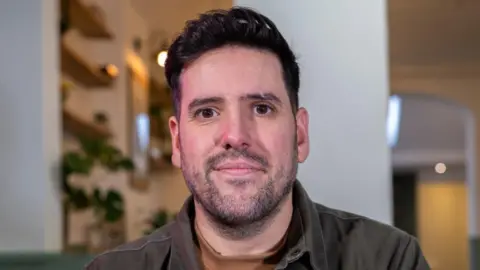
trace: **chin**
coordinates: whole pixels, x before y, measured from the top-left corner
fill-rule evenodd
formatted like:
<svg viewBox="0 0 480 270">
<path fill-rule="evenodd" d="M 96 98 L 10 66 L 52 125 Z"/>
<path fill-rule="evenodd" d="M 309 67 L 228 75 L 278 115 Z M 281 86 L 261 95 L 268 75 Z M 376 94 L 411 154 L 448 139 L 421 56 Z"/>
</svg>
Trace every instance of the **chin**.
<svg viewBox="0 0 480 270">
<path fill-rule="evenodd" d="M 236 224 L 240 224 L 245 222 L 247 223 L 255 221 L 257 218 L 259 205 L 258 207 L 255 202 L 242 200 L 240 201 L 234 200 L 222 205 L 217 205 L 218 208 L 216 209 L 217 217 L 227 223 Z"/>
</svg>

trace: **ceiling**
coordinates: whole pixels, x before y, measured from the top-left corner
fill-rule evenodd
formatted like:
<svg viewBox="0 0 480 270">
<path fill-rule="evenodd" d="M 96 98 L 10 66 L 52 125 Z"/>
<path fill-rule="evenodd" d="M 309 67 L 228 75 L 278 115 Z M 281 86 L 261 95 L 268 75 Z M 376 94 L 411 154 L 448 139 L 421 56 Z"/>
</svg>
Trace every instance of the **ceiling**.
<svg viewBox="0 0 480 270">
<path fill-rule="evenodd" d="M 403 111 L 397 148 L 404 150 L 442 150 L 463 149 L 465 141 L 464 136 L 464 132 L 465 110 L 457 105 L 428 97 L 422 96 L 407 96 L 402 96 Z"/>
<path fill-rule="evenodd" d="M 464 161 L 465 129 L 468 111 L 464 108 L 452 103 L 426 96 L 403 95 L 401 99 L 402 114 L 399 129 L 398 140 L 397 144 L 392 150 L 392 162 L 396 168 L 432 166 L 438 162 L 443 162 L 452 165 L 463 165 Z"/>
<path fill-rule="evenodd" d="M 388 14 L 390 45 L 390 60 L 393 65 L 433 65 L 444 64 L 448 65 L 457 64 L 478 63 L 480 59 L 480 20 L 480 1 L 472 0 L 389 0 Z"/>
<path fill-rule="evenodd" d="M 173 0 L 169 1 L 159 0 L 132 0 L 131 4 L 139 14 L 143 16 L 149 26 L 151 26 L 152 30 L 158 30 L 165 33 L 165 38 L 170 40 L 174 36 L 182 29 L 186 21 L 196 17 L 200 13 L 208 10 L 220 8 L 228 8 L 232 6 L 232 0 Z"/>
<path fill-rule="evenodd" d="M 454 78 L 454 72 L 462 70 L 466 67 L 480 67 L 480 15 L 480 1 L 470 0 L 389 0 L 388 16 L 389 28 L 389 47 L 391 68 L 414 67 L 418 70 L 429 67 L 445 68 L 453 73 L 450 77 Z M 393 164 L 397 167 L 414 167 L 431 166 L 437 162 L 455 163 L 463 166 L 465 151 L 465 125 L 467 110 L 455 104 L 427 96 L 403 96 L 403 111 L 398 144 L 392 151 Z M 449 73 L 440 75 L 447 77 Z"/>
<path fill-rule="evenodd" d="M 390 61 L 392 70 L 399 67 L 447 67 L 451 70 L 460 69 L 466 66 L 480 66 L 480 13 L 480 1 L 476 0 L 388 0 L 389 45 Z M 393 161 L 396 166 L 429 166 L 435 162 L 445 160 L 457 163 L 463 163 L 464 143 L 464 121 L 465 111 L 456 105 L 432 98 L 416 96 L 404 96 L 402 107 L 402 118 L 398 144 L 393 150 Z M 138 13 L 142 14 L 149 25 L 165 33 L 165 38 L 169 39 L 179 31 L 187 20 L 194 17 L 199 13 L 214 8 L 227 8 L 232 6 L 232 0 L 181 0 L 171 1 L 149 0 L 132 0 L 132 4 Z"/>
</svg>

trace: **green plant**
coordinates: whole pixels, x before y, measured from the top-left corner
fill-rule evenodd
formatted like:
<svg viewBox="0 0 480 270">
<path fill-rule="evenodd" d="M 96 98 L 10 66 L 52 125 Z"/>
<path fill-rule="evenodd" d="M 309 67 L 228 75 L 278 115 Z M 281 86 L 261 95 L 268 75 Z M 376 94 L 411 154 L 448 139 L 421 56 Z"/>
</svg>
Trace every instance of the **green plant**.
<svg viewBox="0 0 480 270">
<path fill-rule="evenodd" d="M 95 123 L 103 125 L 108 123 L 108 117 L 106 113 L 104 112 L 96 112 L 94 115 L 94 119 Z"/>
<path fill-rule="evenodd" d="M 81 146 L 80 151 L 71 151 L 64 154 L 62 161 L 62 190 L 65 196 L 66 202 L 66 206 L 75 210 L 80 210 L 92 207 L 97 215 L 107 222 L 115 222 L 122 218 L 124 213 L 123 200 L 123 196 L 117 191 L 112 189 L 102 192 L 97 186 L 90 194 L 83 188 L 73 186 L 69 181 L 71 175 L 89 175 L 95 166 L 101 166 L 112 172 L 123 170 L 129 171 L 134 170 L 134 164 L 128 157 L 124 156 L 120 150 L 113 146 L 103 139 L 95 139 L 81 138 L 79 141 Z"/>
<path fill-rule="evenodd" d="M 165 225 L 170 221 L 175 218 L 176 214 L 177 213 L 169 213 L 167 210 L 163 209 L 159 209 L 153 214 L 151 218 L 147 220 L 149 227 L 145 232 L 143 233 L 147 235 L 151 233 L 157 229 Z"/>
</svg>

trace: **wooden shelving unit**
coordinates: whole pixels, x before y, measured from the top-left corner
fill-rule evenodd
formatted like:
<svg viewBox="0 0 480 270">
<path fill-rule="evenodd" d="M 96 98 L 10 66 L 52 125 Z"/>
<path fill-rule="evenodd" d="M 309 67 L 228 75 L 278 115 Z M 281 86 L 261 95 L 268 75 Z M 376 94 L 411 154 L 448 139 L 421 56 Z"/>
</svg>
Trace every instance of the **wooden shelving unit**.
<svg viewBox="0 0 480 270">
<path fill-rule="evenodd" d="M 61 72 L 66 75 L 86 89 L 99 87 L 103 88 L 111 86 L 114 79 L 102 70 L 101 64 L 92 62 L 82 56 L 66 44 L 63 39 L 63 35 L 70 29 L 76 29 L 84 38 L 109 40 L 114 38 L 112 31 L 108 28 L 102 15 L 102 10 L 87 6 L 82 0 L 60 0 L 61 19 L 60 26 L 61 31 L 60 44 Z M 106 126 L 97 124 L 92 120 L 82 117 L 63 107 L 62 112 L 62 118 L 64 134 L 72 135 L 77 138 L 106 139 L 113 137 L 111 130 Z M 69 208 L 63 205 L 63 248 L 67 250 L 70 244 L 68 241 L 70 225 L 69 218 Z"/>
<path fill-rule="evenodd" d="M 152 172 L 165 171 L 171 170 L 174 168 L 171 162 L 171 148 L 169 131 L 164 129 L 168 128 L 168 122 L 166 118 L 161 118 L 157 115 L 153 116 L 151 114 L 150 125 L 150 133 L 151 147 L 157 148 L 162 153 L 161 157 L 154 159 L 151 155 L 149 159 L 149 167 Z M 163 84 L 153 77 L 150 77 L 150 87 L 149 106 L 157 106 L 161 112 L 159 113 L 168 112 L 173 112 L 172 96 L 168 87 L 163 85 Z"/>
<path fill-rule="evenodd" d="M 155 78 L 151 77 L 150 80 L 150 103 L 159 105 L 163 108 L 168 110 L 172 109 L 172 101 L 171 94 L 168 88 L 163 86 L 160 82 L 158 82 Z"/>
<path fill-rule="evenodd" d="M 73 27 L 79 30 L 84 36 L 94 38 L 98 38 L 109 39 L 113 38 L 113 35 L 101 18 L 96 15 L 93 9 L 89 7 L 80 0 L 61 0 L 62 6 L 61 8 L 62 12 L 62 17 L 68 18 L 69 24 Z"/>
<path fill-rule="evenodd" d="M 87 59 L 83 58 L 71 48 L 64 42 L 61 42 L 61 68 L 63 73 L 67 74 L 76 81 L 86 87 L 107 87 L 113 82 L 113 78 L 108 75 L 101 70 L 100 66 L 90 63 Z"/>
<path fill-rule="evenodd" d="M 96 138 L 104 139 L 109 138 L 113 135 L 112 134 L 109 129 L 103 126 L 97 124 L 92 121 L 89 121 L 79 116 L 64 108 L 62 111 L 62 115 L 64 131 L 73 135 L 77 137 Z"/>
<path fill-rule="evenodd" d="M 149 164 L 150 170 L 154 172 L 157 171 L 163 171 L 168 170 L 173 168 L 173 166 L 171 162 L 171 157 L 172 153 L 171 148 L 171 144 L 169 143 L 165 143 L 165 140 L 169 140 L 169 138 L 161 138 L 154 135 L 153 134 L 150 138 L 150 139 L 153 145 L 159 149 L 162 153 L 162 155 L 156 159 L 154 159 L 151 155 L 149 158 Z"/>
</svg>

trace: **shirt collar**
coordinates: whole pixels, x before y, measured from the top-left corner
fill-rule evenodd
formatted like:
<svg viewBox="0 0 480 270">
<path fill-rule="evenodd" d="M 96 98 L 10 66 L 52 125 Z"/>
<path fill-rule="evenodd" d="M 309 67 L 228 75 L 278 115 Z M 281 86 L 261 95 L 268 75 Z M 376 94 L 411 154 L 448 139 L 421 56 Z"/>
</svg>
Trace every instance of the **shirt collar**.
<svg viewBox="0 0 480 270">
<path fill-rule="evenodd" d="M 297 239 L 297 244 L 290 244 L 292 247 L 287 255 L 287 260 L 293 260 L 303 255 L 308 254 L 310 264 L 315 270 L 328 269 L 327 259 L 324 239 L 323 230 L 318 213 L 314 204 L 299 181 L 297 180 L 294 185 L 293 192 L 294 213 L 292 221 L 291 233 L 299 232 L 301 234 L 291 239 Z"/>
<path fill-rule="evenodd" d="M 303 187 L 296 179 L 293 190 L 293 195 L 294 211 L 287 241 L 288 249 L 285 259 L 281 262 L 279 266 L 285 268 L 289 263 L 294 261 L 307 254 L 311 265 L 315 270 L 323 270 L 328 269 L 327 264 L 327 260 L 323 232 L 319 217 L 314 204 Z M 177 221 L 178 225 L 173 232 L 174 242 L 179 252 L 192 259 L 196 258 L 193 229 L 194 209 L 193 197 L 191 195 L 185 202 L 177 217 Z"/>
</svg>

